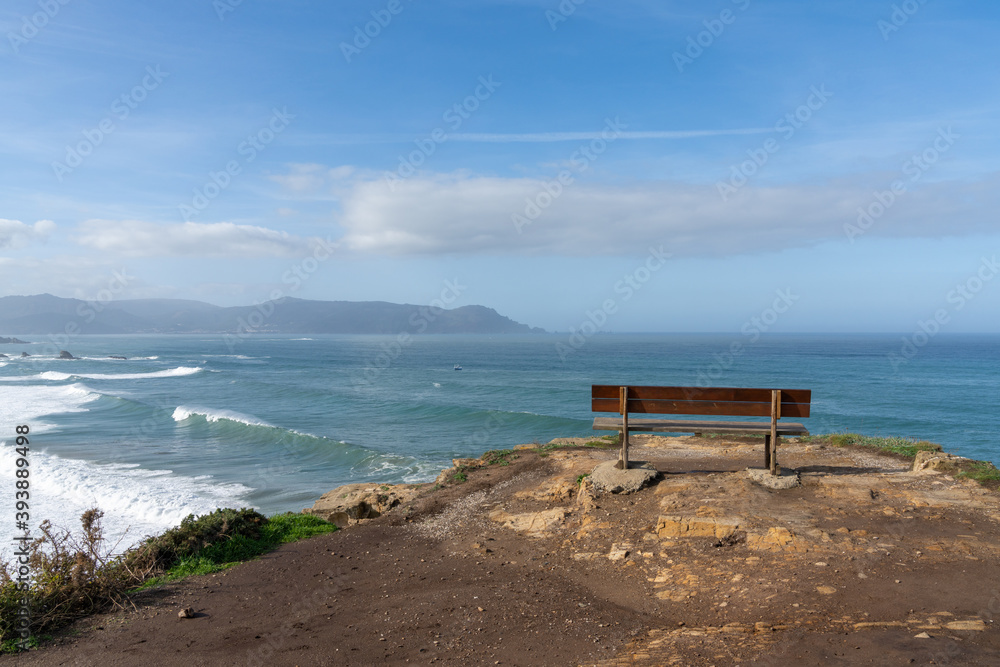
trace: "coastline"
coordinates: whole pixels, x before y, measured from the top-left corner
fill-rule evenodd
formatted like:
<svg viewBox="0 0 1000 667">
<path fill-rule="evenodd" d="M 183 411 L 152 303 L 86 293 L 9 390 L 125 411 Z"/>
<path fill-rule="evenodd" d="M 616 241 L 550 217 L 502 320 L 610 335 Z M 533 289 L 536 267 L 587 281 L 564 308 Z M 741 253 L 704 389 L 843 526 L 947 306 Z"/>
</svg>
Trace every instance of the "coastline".
<svg viewBox="0 0 1000 667">
<path fill-rule="evenodd" d="M 1000 591 L 988 588 L 1000 561 L 1000 495 L 967 479 L 957 479 L 928 465 L 919 470 L 898 456 L 813 442 L 783 445 L 782 464 L 798 472 L 802 484 L 782 492 L 761 488 L 748 479 L 745 468 L 759 465 L 759 444 L 744 438 L 712 439 L 637 436 L 634 458 L 652 462 L 663 475 L 656 484 L 631 495 L 594 494 L 587 476 L 599 462 L 614 459 L 614 449 L 582 446 L 584 439 L 507 451 L 445 470 L 435 486 L 378 489 L 394 507 L 376 517 L 359 518 L 345 530 L 293 544 L 231 570 L 168 585 L 149 595 L 119 628 L 109 622 L 23 656 L 23 664 L 55 664 L 79 650 L 85 655 L 159 656 L 161 664 L 190 664 L 191 659 L 221 664 L 385 663 L 594 664 L 821 664 L 842 654 L 859 663 L 902 664 L 947 656 L 950 664 L 984 664 L 1000 659 L 1000 642 L 992 628 L 1000 613 Z M 180 621 L 175 608 L 182 603 L 204 616 Z"/>
</svg>

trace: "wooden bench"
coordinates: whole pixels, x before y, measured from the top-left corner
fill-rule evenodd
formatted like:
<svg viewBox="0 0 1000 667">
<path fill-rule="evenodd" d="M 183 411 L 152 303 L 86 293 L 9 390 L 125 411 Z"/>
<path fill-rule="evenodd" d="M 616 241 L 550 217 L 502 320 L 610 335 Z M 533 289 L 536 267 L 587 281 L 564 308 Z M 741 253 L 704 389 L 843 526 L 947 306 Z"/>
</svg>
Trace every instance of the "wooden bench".
<svg viewBox="0 0 1000 667">
<path fill-rule="evenodd" d="M 774 475 L 778 474 L 777 447 L 780 436 L 808 435 L 808 430 L 800 423 L 778 422 L 783 417 L 809 418 L 811 391 L 770 389 L 592 385 L 592 412 L 615 412 L 621 417 L 596 417 L 593 426 L 593 430 L 613 430 L 621 432 L 621 454 L 618 467 L 628 469 L 629 432 L 765 434 L 764 465 Z M 629 413 L 638 414 L 770 417 L 770 422 L 650 419 L 629 419 Z"/>
</svg>

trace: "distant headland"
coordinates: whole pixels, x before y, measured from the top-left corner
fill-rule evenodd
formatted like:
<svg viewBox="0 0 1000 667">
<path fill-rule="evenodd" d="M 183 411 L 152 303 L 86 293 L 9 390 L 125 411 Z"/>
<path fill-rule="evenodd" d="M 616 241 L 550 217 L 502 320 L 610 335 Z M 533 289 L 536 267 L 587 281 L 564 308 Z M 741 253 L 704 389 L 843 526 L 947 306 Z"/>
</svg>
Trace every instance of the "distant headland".
<svg viewBox="0 0 1000 667">
<path fill-rule="evenodd" d="M 9 296 L 0 298 L 0 331 L 6 334 L 45 334 L 228 333 L 233 332 L 307 334 L 457 334 L 467 333 L 492 334 L 544 333 L 543 329 L 533 328 L 501 315 L 491 308 L 477 305 L 470 305 L 447 309 L 443 303 L 417 305 L 382 302 L 317 301 L 287 297 L 250 306 L 223 307 L 192 300 L 158 299 L 86 301 L 44 294 L 31 296 Z M 25 343 L 16 339 L 0 338 L 0 343 Z"/>
</svg>

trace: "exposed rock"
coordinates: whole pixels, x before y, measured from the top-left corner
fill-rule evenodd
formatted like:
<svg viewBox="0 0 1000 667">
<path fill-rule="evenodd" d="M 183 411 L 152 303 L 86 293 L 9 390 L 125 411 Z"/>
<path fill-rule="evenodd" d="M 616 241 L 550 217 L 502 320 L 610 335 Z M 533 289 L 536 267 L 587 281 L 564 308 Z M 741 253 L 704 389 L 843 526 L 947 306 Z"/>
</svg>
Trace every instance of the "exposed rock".
<svg viewBox="0 0 1000 667">
<path fill-rule="evenodd" d="M 630 545 L 626 544 L 621 544 L 615 543 L 606 558 L 611 561 L 620 561 L 626 559 L 630 552 Z"/>
<path fill-rule="evenodd" d="M 16 338 L 10 338 L 0 337 L 0 344 L 30 344 L 25 341 L 20 340 Z"/>
<path fill-rule="evenodd" d="M 721 540 L 733 536 L 739 528 L 740 522 L 736 517 L 687 517 L 662 515 L 657 519 L 656 532 L 659 537 L 664 538 L 710 537 Z"/>
<path fill-rule="evenodd" d="M 985 631 L 986 628 L 984 620 L 980 619 L 972 619 L 974 620 L 958 621 L 954 621 L 946 623 L 945 627 L 950 630 L 957 631 L 971 631 L 980 632 Z"/>
<path fill-rule="evenodd" d="M 64 350 L 60 351 L 59 358 L 60 359 L 70 360 L 74 360 L 79 359 L 69 352 Z"/>
<path fill-rule="evenodd" d="M 566 517 L 571 512 L 564 508 L 554 508 L 548 510 L 517 514 L 510 514 L 501 510 L 497 510 L 490 513 L 489 518 L 494 521 L 514 530 L 534 536 L 544 536 L 561 527 Z"/>
<path fill-rule="evenodd" d="M 769 489 L 776 490 L 787 490 L 800 485 L 800 476 L 796 471 L 787 469 L 781 469 L 777 475 L 772 475 L 769 470 L 760 468 L 748 468 L 745 472 L 751 482 Z"/>
<path fill-rule="evenodd" d="M 481 467 L 484 463 L 483 459 L 468 458 L 452 459 L 453 467 L 441 471 L 433 483 L 439 485 L 443 485 L 452 481 L 454 476 L 460 473 L 465 469 Z"/>
<path fill-rule="evenodd" d="M 596 494 L 607 493 L 626 494 L 633 493 L 649 485 L 659 478 L 660 474 L 651 463 L 640 461 L 631 461 L 628 470 L 622 470 L 615 467 L 617 461 L 607 461 L 595 467 L 589 478 Z"/>
<path fill-rule="evenodd" d="M 954 474 L 960 470 L 960 463 L 969 459 L 942 452 L 926 451 L 919 451 L 915 457 L 912 468 L 913 472 L 933 471 L 942 472 L 950 474 Z"/>
<path fill-rule="evenodd" d="M 122 360 L 127 360 L 127 357 L 119 355 L 109 355 L 109 358 L 113 359 Z"/>
<path fill-rule="evenodd" d="M 0 353 L 0 359 L 4 359 L 9 358 L 8 355 Z"/>
<path fill-rule="evenodd" d="M 764 534 L 747 534 L 747 547 L 755 550 L 805 552 L 808 548 L 803 540 L 786 527 L 772 527 Z"/>
<path fill-rule="evenodd" d="M 22 358 L 30 357 L 31 355 L 26 352 L 22 352 L 20 356 Z"/>
<path fill-rule="evenodd" d="M 376 518 L 387 511 L 411 500 L 427 486 L 422 484 L 398 484 L 394 485 L 382 484 L 361 483 L 340 486 L 325 494 L 310 508 L 303 509 L 302 513 L 316 515 L 342 528 L 369 519 Z"/>
<path fill-rule="evenodd" d="M 188 618 L 193 618 L 195 615 L 194 608 L 188 607 L 183 609 L 178 612 L 178 617 L 183 619 Z"/>
</svg>

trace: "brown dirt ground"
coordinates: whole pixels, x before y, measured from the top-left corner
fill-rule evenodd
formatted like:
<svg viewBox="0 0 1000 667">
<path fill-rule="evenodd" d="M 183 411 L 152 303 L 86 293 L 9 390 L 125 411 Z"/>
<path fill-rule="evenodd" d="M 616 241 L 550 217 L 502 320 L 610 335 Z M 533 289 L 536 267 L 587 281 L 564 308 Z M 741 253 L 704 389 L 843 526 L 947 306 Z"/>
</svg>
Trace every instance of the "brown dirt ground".
<svg viewBox="0 0 1000 667">
<path fill-rule="evenodd" d="M 134 610 L 92 617 L 74 625 L 41 650 L 0 659 L 6 665 L 377 665 L 388 664 L 611 665 L 1000 665 L 1000 496 L 941 474 L 914 474 L 897 459 L 851 450 L 792 444 L 782 447 L 781 463 L 802 473 L 802 486 L 786 491 L 770 491 L 750 483 L 740 471 L 762 461 L 760 440 L 639 437 L 631 458 L 652 461 L 665 475 L 657 485 L 628 496 L 596 496 L 578 492 L 577 477 L 615 453 L 587 448 L 521 453 L 514 463 L 468 470 L 468 482 L 447 485 L 379 518 L 327 535 L 293 544 L 222 573 L 187 579 L 137 596 Z M 659 537 L 660 516 L 739 528 L 726 536 Z M 178 619 L 177 611 L 188 606 L 198 612 L 193 619 Z"/>
</svg>

